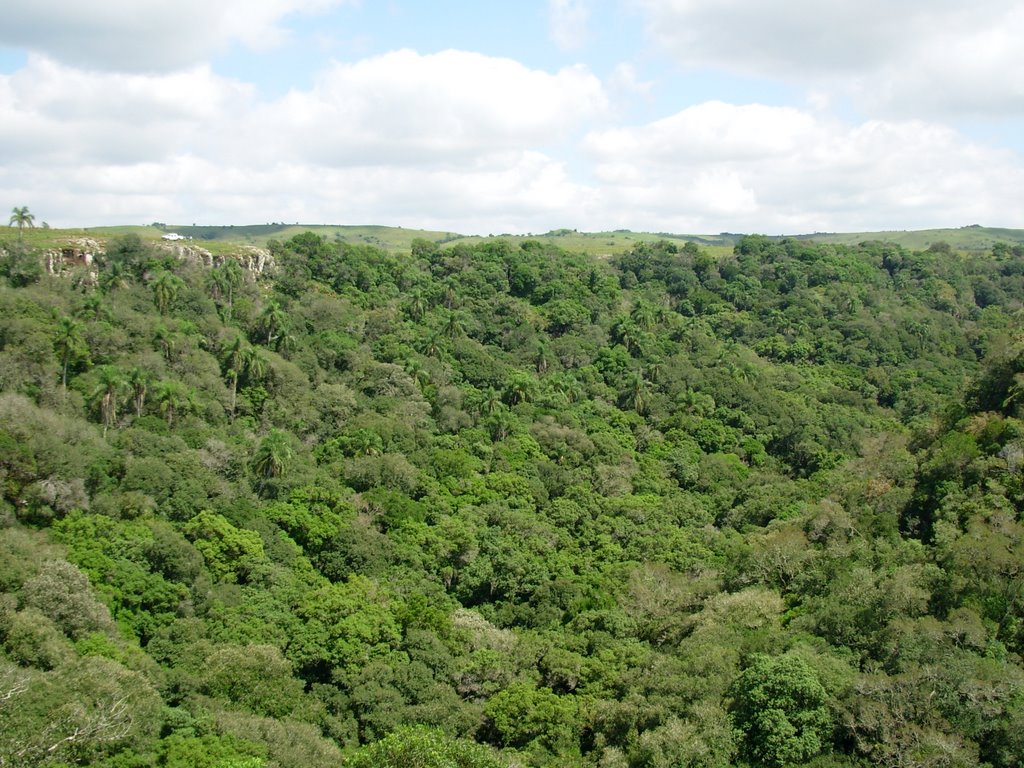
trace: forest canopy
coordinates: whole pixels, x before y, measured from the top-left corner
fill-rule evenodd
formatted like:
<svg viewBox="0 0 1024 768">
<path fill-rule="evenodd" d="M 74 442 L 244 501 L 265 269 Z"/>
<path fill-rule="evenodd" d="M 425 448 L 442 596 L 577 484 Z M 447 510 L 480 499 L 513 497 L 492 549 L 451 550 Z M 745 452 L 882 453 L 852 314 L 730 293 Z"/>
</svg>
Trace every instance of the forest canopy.
<svg viewBox="0 0 1024 768">
<path fill-rule="evenodd" d="M 728 255 L 666 241 L 646 241 L 609 259 L 569 252 L 541 240 L 444 245 L 421 239 L 401 254 L 308 233 L 269 246 L 274 268 L 257 275 L 228 254 L 203 267 L 131 235 L 112 238 L 95 261 L 53 276 L 20 238 L 3 243 L 0 259 L 0 765 L 218 768 L 583 766 L 626 768 L 685 766 L 1019 766 L 1024 750 L 1024 340 L 1024 248 L 1004 244 L 969 258 L 939 244 L 918 252 L 876 240 L 851 246 L 747 235 Z"/>
</svg>

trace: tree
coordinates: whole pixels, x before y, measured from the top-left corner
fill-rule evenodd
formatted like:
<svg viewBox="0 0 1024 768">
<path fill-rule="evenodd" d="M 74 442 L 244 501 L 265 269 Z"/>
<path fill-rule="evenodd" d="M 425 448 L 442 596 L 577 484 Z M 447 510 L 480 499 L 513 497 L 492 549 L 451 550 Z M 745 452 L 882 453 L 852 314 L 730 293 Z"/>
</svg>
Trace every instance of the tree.
<svg viewBox="0 0 1024 768">
<path fill-rule="evenodd" d="M 103 299 L 101 295 L 94 293 L 88 296 L 83 300 L 81 308 L 77 314 L 80 316 L 96 321 L 102 321 L 111 322 L 112 316 L 109 307 Z"/>
<path fill-rule="evenodd" d="M 421 726 L 406 727 L 398 729 L 379 741 L 361 748 L 344 763 L 349 768 L 501 768 L 506 765 L 496 753 L 484 746 L 462 739 L 453 739 L 440 730 Z"/>
<path fill-rule="evenodd" d="M 111 239 L 107 246 L 105 257 L 106 267 L 112 274 L 116 264 L 119 269 L 120 275 L 118 282 L 122 280 L 125 273 L 130 274 L 137 279 L 141 279 L 151 267 L 153 260 L 153 250 L 145 244 L 137 234 L 132 233 Z M 106 282 L 101 279 L 101 283 Z"/>
<path fill-rule="evenodd" d="M 733 700 L 732 713 L 733 721 L 744 737 L 741 748 L 745 757 L 755 764 L 776 768 L 805 762 L 821 752 L 827 745 L 832 724 L 827 693 L 814 671 L 802 658 L 792 655 L 773 657 L 756 653 L 732 688 Z"/>
<path fill-rule="evenodd" d="M 15 699 L 16 705 L 0 708 L 0 765 L 21 768 L 49 765 L 59 766 L 113 764 L 106 759 L 120 752 L 129 754 L 136 749 L 144 750 L 155 738 L 159 729 L 160 696 L 142 673 L 130 670 L 114 661 L 96 656 L 88 656 L 77 661 L 72 665 L 47 676 L 37 675 L 32 678 L 33 684 Z M 126 764 L 114 758 L 113 763 Z"/>
<path fill-rule="evenodd" d="M 244 281 L 244 272 L 237 260 L 228 257 L 220 267 L 215 268 L 210 274 L 210 283 L 215 293 L 214 298 L 221 297 L 225 298 L 225 308 L 223 312 L 223 318 L 225 322 L 230 322 L 232 314 L 234 294 Z"/>
<path fill-rule="evenodd" d="M 620 344 L 632 355 L 639 355 L 642 351 L 641 344 L 643 333 L 641 329 L 631 317 L 619 317 L 613 325 L 611 331 L 611 335 L 612 339 L 615 343 Z"/>
<path fill-rule="evenodd" d="M 166 380 L 159 382 L 155 395 L 160 409 L 167 419 L 168 427 L 172 427 L 175 416 L 193 409 L 195 404 L 194 394 L 192 390 L 176 380 Z"/>
<path fill-rule="evenodd" d="M 129 277 L 129 272 L 124 262 L 118 261 L 114 261 L 109 263 L 99 276 L 99 286 L 102 293 L 107 294 L 116 289 L 125 287 L 128 283 Z"/>
<path fill-rule="evenodd" d="M 419 360 L 412 358 L 405 360 L 404 369 L 422 391 L 430 382 L 430 373 L 422 365 Z"/>
<path fill-rule="evenodd" d="M 505 398 L 510 405 L 514 405 L 531 401 L 536 396 L 537 390 L 537 382 L 535 378 L 528 373 L 517 371 L 511 375 L 505 389 Z"/>
<path fill-rule="evenodd" d="M 151 379 L 150 372 L 137 366 L 131 369 L 128 374 L 127 382 L 132 392 L 132 397 L 137 417 L 141 417 L 145 402 L 147 392 Z"/>
<path fill-rule="evenodd" d="M 118 396 L 127 384 L 123 372 L 115 366 L 109 365 L 104 365 L 97 370 L 98 378 L 97 384 L 92 393 L 92 400 L 99 400 L 101 416 L 103 423 L 103 432 L 105 437 L 109 427 L 115 424 L 117 417 Z"/>
<path fill-rule="evenodd" d="M 171 272 L 164 270 L 159 273 L 152 283 L 152 288 L 156 305 L 160 314 L 165 314 L 170 305 L 176 300 L 181 290 L 184 286 L 184 282 Z"/>
<path fill-rule="evenodd" d="M 286 432 L 274 429 L 263 438 L 254 456 L 252 465 L 254 471 L 261 479 L 261 488 L 266 480 L 279 477 L 284 473 L 294 454 L 289 436 Z"/>
<path fill-rule="evenodd" d="M 73 319 L 66 317 L 59 320 L 55 340 L 55 345 L 61 361 L 62 373 L 62 386 L 65 392 L 67 388 L 67 374 L 70 363 L 88 359 L 88 348 L 82 333 L 82 325 Z"/>
<path fill-rule="evenodd" d="M 465 333 L 465 324 L 460 312 L 454 311 L 449 311 L 445 319 L 443 329 L 443 334 L 448 338 L 454 340 Z"/>
<path fill-rule="evenodd" d="M 428 307 L 426 296 L 422 290 L 415 290 L 410 295 L 405 307 L 407 313 L 412 320 L 417 321 L 421 320 L 426 314 Z"/>
<path fill-rule="evenodd" d="M 251 383 L 255 383 L 260 382 L 266 378 L 269 364 L 266 356 L 257 348 L 251 347 L 246 350 L 244 361 L 244 373 L 245 379 Z"/>
<path fill-rule="evenodd" d="M 224 374 L 230 389 L 230 396 L 229 413 L 234 416 L 236 409 L 236 398 L 238 382 L 244 370 L 248 350 L 247 350 L 241 337 L 237 335 L 232 342 L 225 348 L 222 358 L 222 363 Z"/>
<path fill-rule="evenodd" d="M 38 575 L 25 582 L 23 589 L 23 600 L 26 605 L 39 610 L 54 622 L 71 639 L 78 640 L 94 632 L 113 634 L 116 630 L 108 609 L 94 595 L 88 577 L 76 566 L 64 560 L 51 560 L 44 564 Z"/>
<path fill-rule="evenodd" d="M 257 329 L 263 336 L 265 340 L 265 344 L 269 346 L 278 340 L 287 322 L 287 317 L 285 313 L 278 302 L 271 300 L 264 308 L 257 320 Z"/>
<path fill-rule="evenodd" d="M 492 415 L 498 411 L 503 405 L 501 393 L 493 387 L 490 387 L 478 393 L 476 400 L 476 408 L 477 412 L 483 415 Z"/>
<path fill-rule="evenodd" d="M 624 394 L 624 398 L 627 404 L 634 409 L 636 413 L 642 415 L 648 411 L 649 400 L 648 385 L 642 374 L 638 371 L 633 377 L 628 388 Z"/>
<path fill-rule="evenodd" d="M 19 233 L 19 240 L 23 237 L 23 230 L 26 226 L 30 228 L 34 227 L 34 215 L 30 213 L 28 207 L 23 206 L 21 207 L 14 207 L 9 222 L 10 226 L 17 226 Z"/>
<path fill-rule="evenodd" d="M 208 510 L 204 510 L 191 519 L 184 527 L 184 533 L 191 540 L 202 555 L 210 571 L 220 580 L 229 581 L 244 581 L 252 569 L 265 558 L 262 539 L 256 531 L 236 527 L 224 517 Z"/>
<path fill-rule="evenodd" d="M 38 282 L 43 274 L 43 267 L 38 252 L 31 249 L 20 239 L 7 245 L 0 249 L 0 253 L 3 257 L 0 261 L 0 273 L 7 277 L 13 287 L 23 287 Z"/>
<path fill-rule="evenodd" d="M 153 341 L 159 345 L 165 359 L 170 362 L 178 341 L 179 334 L 161 321 L 154 330 Z"/>
</svg>

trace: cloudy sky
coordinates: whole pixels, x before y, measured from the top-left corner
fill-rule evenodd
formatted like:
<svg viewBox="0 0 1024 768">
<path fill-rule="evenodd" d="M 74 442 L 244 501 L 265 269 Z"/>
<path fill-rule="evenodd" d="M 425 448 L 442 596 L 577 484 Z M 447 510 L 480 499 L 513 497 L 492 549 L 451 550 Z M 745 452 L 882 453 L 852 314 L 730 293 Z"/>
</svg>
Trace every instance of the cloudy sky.
<svg viewBox="0 0 1024 768">
<path fill-rule="evenodd" d="M 969 225 L 1024 227 L 1024 6 L 1019 0 L 700 0 L 243 0 L 0 0 L 0 196 L 54 226 L 165 223 L 239 224 L 277 222 L 398 225 L 474 234 L 543 232 L 560 226 L 590 231 L 622 228 L 679 233 L 856 231 Z"/>
</svg>

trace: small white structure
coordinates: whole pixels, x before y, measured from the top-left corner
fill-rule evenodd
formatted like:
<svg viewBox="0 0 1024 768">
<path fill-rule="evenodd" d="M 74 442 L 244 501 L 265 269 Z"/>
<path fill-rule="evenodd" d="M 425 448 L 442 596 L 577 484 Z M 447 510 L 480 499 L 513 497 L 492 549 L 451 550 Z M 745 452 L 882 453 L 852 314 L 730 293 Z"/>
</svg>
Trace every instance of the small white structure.
<svg viewBox="0 0 1024 768">
<path fill-rule="evenodd" d="M 183 240 L 187 238 L 177 233 L 168 233 L 163 235 L 162 234 L 162 239 L 172 241 Z"/>
</svg>

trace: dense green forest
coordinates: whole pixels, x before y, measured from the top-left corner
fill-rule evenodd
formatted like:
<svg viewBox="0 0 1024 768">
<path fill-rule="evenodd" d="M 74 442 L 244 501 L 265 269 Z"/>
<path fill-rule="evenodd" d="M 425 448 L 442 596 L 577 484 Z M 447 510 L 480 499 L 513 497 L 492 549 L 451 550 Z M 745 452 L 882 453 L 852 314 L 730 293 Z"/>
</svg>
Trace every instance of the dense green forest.
<svg viewBox="0 0 1024 768">
<path fill-rule="evenodd" d="M 1024 760 L 1024 339 L 1024 247 L 1001 244 L 969 259 L 941 242 L 921 252 L 877 241 L 846 245 L 747 236 L 724 257 L 692 243 L 642 242 L 608 260 L 566 251 L 537 239 L 445 246 L 419 238 L 402 254 L 305 233 L 271 245 L 274 272 L 254 277 L 229 256 L 210 269 L 186 263 L 130 234 L 113 238 L 94 262 L 50 276 L 39 254 L 13 236 L 2 248 L 0 299 L 0 766 L 224 768 L 593 766 L 603 768 L 702 766 L 1020 766 Z"/>
</svg>

